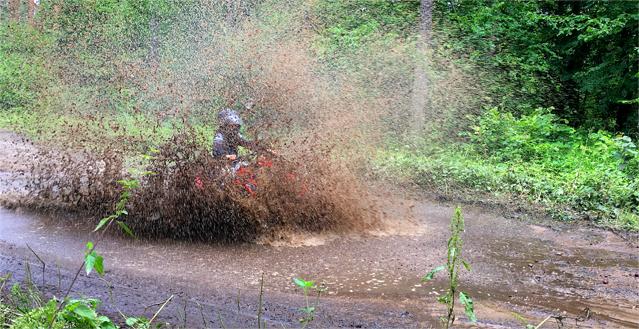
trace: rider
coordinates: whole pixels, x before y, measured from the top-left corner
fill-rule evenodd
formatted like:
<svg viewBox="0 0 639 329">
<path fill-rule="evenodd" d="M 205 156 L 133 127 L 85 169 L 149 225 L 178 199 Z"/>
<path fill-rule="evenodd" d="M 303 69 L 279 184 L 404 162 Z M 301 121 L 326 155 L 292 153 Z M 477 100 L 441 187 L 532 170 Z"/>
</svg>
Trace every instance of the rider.
<svg viewBox="0 0 639 329">
<path fill-rule="evenodd" d="M 245 147 L 255 151 L 257 150 L 257 144 L 244 138 L 241 134 L 240 131 L 243 121 L 237 112 L 229 108 L 225 108 L 218 113 L 218 129 L 215 134 L 213 145 L 213 156 L 220 159 L 226 159 L 234 162 L 237 158 L 238 152 L 238 146 Z"/>
</svg>

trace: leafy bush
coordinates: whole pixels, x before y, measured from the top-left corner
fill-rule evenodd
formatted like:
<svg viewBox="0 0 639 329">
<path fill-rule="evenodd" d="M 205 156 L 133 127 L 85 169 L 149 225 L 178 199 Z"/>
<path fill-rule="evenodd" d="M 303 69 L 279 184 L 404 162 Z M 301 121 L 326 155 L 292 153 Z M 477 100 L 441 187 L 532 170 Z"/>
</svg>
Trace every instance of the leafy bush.
<svg viewBox="0 0 639 329">
<path fill-rule="evenodd" d="M 468 142 L 443 146 L 432 142 L 417 151 L 407 147 L 381 152 L 376 163 L 392 175 L 400 175 L 421 185 L 445 191 L 452 186 L 499 194 L 507 193 L 523 200 L 544 206 L 554 215 L 561 218 L 590 218 L 605 226 L 630 230 L 639 230 L 639 174 L 636 146 L 628 136 L 615 137 L 605 132 L 589 133 L 576 131 L 560 121 L 546 110 L 539 110 L 519 118 L 492 109 L 480 118 L 476 126 L 468 135 Z"/>
<path fill-rule="evenodd" d="M 570 139 L 576 134 L 574 129 L 560 122 L 558 118 L 548 110 L 542 109 L 535 110 L 532 114 L 516 118 L 510 112 L 502 112 L 494 108 L 485 113 L 481 118 L 477 126 L 473 127 L 473 132 L 469 137 L 480 153 L 503 161 L 516 160 L 529 161 L 544 158 L 548 153 L 557 152 L 563 152 L 570 148 Z"/>
<path fill-rule="evenodd" d="M 50 327 L 56 329 L 115 329 L 117 328 L 108 317 L 97 314 L 96 310 L 99 304 L 99 300 L 91 299 L 70 300 L 58 314 L 58 302 L 54 299 L 50 299 L 45 306 L 34 308 L 12 319 L 12 325 L 8 328 L 13 329 L 42 329 Z"/>
<path fill-rule="evenodd" d="M 48 41 L 43 35 L 36 30 L 26 25 L 20 24 L 1 24 L 0 29 L 0 63 L 0 109 L 25 108 L 32 104 L 36 101 L 38 88 L 42 87 L 47 78 L 42 51 L 47 49 Z"/>
<path fill-rule="evenodd" d="M 491 98 L 486 103 L 511 111 L 525 113 L 537 107 L 550 104 L 556 108 L 556 113 L 576 126 L 592 129 L 605 129 L 637 134 L 637 66 L 639 54 L 636 50 L 639 17 L 636 13 L 636 4 L 628 1 L 606 2 L 592 0 L 576 1 L 514 1 L 473 0 L 459 1 L 437 0 L 434 18 L 441 35 L 440 43 L 463 57 L 465 62 L 477 64 L 482 86 L 490 92 Z"/>
<path fill-rule="evenodd" d="M 414 27 L 417 23 L 419 12 L 419 1 L 382 1 L 359 0 L 355 1 L 317 1 L 313 9 L 318 22 L 323 27 L 320 31 L 322 50 L 323 55 L 330 57 L 355 51 L 369 43 L 374 42 L 385 35 L 400 37 L 409 37 L 415 31 Z"/>
<path fill-rule="evenodd" d="M 8 328 L 13 329 L 41 329 L 48 328 L 51 321 L 55 316 L 57 309 L 57 304 L 54 300 L 50 300 L 45 306 L 33 309 L 22 315 L 13 319 L 13 324 Z M 52 327 L 54 329 L 64 329 L 69 327 L 63 322 L 55 322 Z"/>
</svg>

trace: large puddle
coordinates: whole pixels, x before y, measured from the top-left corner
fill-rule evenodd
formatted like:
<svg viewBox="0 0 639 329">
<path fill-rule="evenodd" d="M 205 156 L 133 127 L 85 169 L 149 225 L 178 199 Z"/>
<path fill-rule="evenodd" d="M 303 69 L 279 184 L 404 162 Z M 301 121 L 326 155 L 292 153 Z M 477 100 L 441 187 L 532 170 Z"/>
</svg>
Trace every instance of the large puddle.
<svg viewBox="0 0 639 329">
<path fill-rule="evenodd" d="M 169 241 L 147 241 L 108 236 L 97 246 L 106 259 L 106 269 L 141 279 L 156 280 L 160 278 L 176 284 L 233 292 L 239 289 L 257 289 L 262 271 L 266 277 L 266 288 L 268 292 L 293 293 L 292 277 L 321 280 L 328 288 L 328 298 L 356 301 L 373 301 L 423 314 L 423 321 L 432 320 L 437 312 L 436 297 L 444 293 L 444 281 L 437 280 L 429 284 L 420 283 L 419 277 L 444 261 L 447 226 L 451 209 L 425 203 L 415 207 L 416 218 L 422 218 L 411 234 L 405 229 L 395 229 L 383 234 L 336 236 L 301 236 L 288 242 L 269 244 L 210 244 Z M 466 214 L 467 230 L 465 237 L 466 257 L 473 266 L 473 272 L 463 275 L 460 286 L 476 298 L 478 316 L 485 323 L 514 323 L 513 311 L 530 319 L 539 319 L 552 314 L 565 316 L 574 324 L 575 319 L 590 311 L 592 319 L 580 324 L 587 327 L 611 326 L 634 327 L 639 323 L 639 269 L 636 248 L 609 232 L 575 226 L 554 230 L 524 222 L 513 222 L 471 210 Z M 90 235 L 90 225 L 71 225 L 68 219 L 48 218 L 30 213 L 0 208 L 0 240 L 19 246 L 26 245 L 62 264 L 76 266 L 82 256 L 85 242 L 97 238 Z M 73 222 L 91 223 L 96 220 L 75 218 Z"/>
</svg>

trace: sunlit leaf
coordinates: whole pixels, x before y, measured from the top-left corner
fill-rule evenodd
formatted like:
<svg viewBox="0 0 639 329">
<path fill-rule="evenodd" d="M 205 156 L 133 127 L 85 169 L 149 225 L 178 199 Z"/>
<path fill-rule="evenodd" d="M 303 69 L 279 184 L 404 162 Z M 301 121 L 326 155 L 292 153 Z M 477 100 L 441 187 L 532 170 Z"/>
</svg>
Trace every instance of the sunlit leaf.
<svg viewBox="0 0 639 329">
<path fill-rule="evenodd" d="M 302 279 L 298 278 L 294 278 L 293 280 L 295 284 L 299 287 L 304 288 L 312 288 L 314 284 L 314 281 L 306 281 Z"/>
<path fill-rule="evenodd" d="M 95 257 L 94 253 L 90 253 L 85 256 L 85 270 L 87 275 L 89 275 L 93 270 L 95 266 L 96 257 Z"/>
<path fill-rule="evenodd" d="M 103 257 L 99 255 L 93 250 L 94 246 L 92 242 L 88 242 L 86 246 L 87 250 L 85 254 L 85 269 L 87 276 L 94 270 L 100 275 L 104 275 Z"/>
<path fill-rule="evenodd" d="M 118 329 L 118 328 L 108 317 L 104 316 L 99 316 L 97 320 L 100 329 Z"/>
<path fill-rule="evenodd" d="M 106 218 L 101 219 L 99 223 L 93 231 L 94 232 L 98 231 L 101 228 L 111 219 L 110 216 L 108 217 L 104 217 Z"/>
<path fill-rule="evenodd" d="M 421 279 L 422 282 L 429 281 L 433 279 L 435 274 L 445 269 L 446 267 L 443 265 L 441 265 L 432 270 Z"/>
<path fill-rule="evenodd" d="M 473 323 L 477 321 L 476 316 L 474 310 L 474 306 L 473 301 L 468 295 L 463 292 L 459 292 L 459 297 L 460 301 L 465 308 L 465 313 L 469 319 Z"/>
</svg>

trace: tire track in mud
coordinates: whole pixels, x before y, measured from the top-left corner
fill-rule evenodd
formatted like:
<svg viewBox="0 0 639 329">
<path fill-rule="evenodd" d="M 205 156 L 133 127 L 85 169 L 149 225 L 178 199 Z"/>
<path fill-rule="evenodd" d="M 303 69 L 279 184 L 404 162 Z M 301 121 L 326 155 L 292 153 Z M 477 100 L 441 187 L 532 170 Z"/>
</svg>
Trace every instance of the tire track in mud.
<svg viewBox="0 0 639 329">
<path fill-rule="evenodd" d="M 212 314 L 220 311 L 227 327 L 255 327 L 260 273 L 265 272 L 265 317 L 274 325 L 294 326 L 300 314 L 296 311 L 304 302 L 299 291 L 292 286 L 291 277 L 296 276 L 323 281 L 328 285 L 329 292 L 320 305 L 316 325 L 320 327 L 414 327 L 437 324 L 437 316 L 443 312 L 435 301 L 444 284 L 440 279 L 427 286 L 419 284 L 419 277 L 444 261 L 449 220 L 453 208 L 420 199 L 402 200 L 392 197 L 380 208 L 387 209 L 389 229 L 364 235 L 349 234 L 345 236 L 307 235 L 293 239 L 297 243 L 249 244 L 209 244 L 172 241 L 133 241 L 111 236 L 99 247 L 106 259 L 107 279 L 112 281 L 116 307 L 109 304 L 107 285 L 95 278 L 82 276 L 74 293 L 103 298 L 107 313 L 116 314 L 117 307 L 135 314 L 150 314 L 143 306 L 162 301 L 172 294 L 179 296 L 163 314 L 163 320 L 176 324 L 183 322 L 183 305 L 187 300 L 187 326 L 204 327 L 198 304 L 204 306 L 210 326 L 220 326 Z M 521 326 L 510 312 L 520 313 L 533 322 L 555 313 L 577 318 L 587 306 L 594 314 L 591 320 L 580 323 L 581 327 L 635 327 L 639 322 L 638 262 L 637 247 L 606 231 L 577 225 L 509 220 L 481 209 L 468 207 L 464 210 L 466 219 L 465 252 L 474 270 L 462 277 L 461 284 L 475 299 L 481 327 L 504 327 Z M 32 257 L 26 247 L 27 242 L 50 264 L 59 263 L 66 282 L 81 259 L 84 242 L 89 240 L 90 225 L 83 227 L 72 226 L 68 217 L 50 218 L 38 214 L 0 209 L 0 275 L 9 272 L 16 273 L 18 279 L 24 276 L 24 260 Z M 238 289 L 241 293 L 241 312 L 235 312 Z M 56 278 L 53 266 L 49 266 L 48 278 Z M 37 279 L 38 263 L 34 261 L 31 267 Z M 78 221 L 91 223 L 95 219 L 85 218 Z M 55 294 L 55 287 L 48 286 L 47 291 Z M 417 224 L 404 220 L 412 217 Z M 7 154 L 5 147 L 0 152 Z"/>
</svg>

